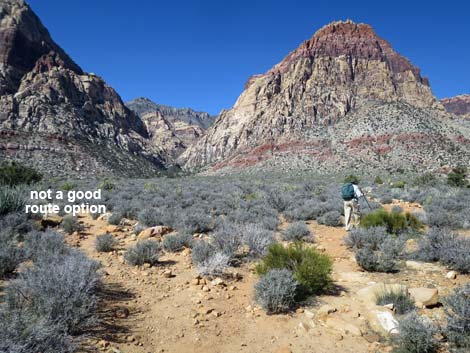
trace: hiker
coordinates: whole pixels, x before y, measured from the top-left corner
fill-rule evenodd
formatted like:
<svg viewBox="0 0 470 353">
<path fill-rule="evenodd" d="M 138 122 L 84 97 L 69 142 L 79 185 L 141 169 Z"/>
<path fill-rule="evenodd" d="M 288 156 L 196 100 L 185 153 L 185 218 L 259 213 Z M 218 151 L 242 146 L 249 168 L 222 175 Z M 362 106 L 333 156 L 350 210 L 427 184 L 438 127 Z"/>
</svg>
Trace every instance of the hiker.
<svg viewBox="0 0 470 353">
<path fill-rule="evenodd" d="M 359 198 L 363 196 L 363 194 L 359 188 L 356 181 L 352 181 L 343 185 L 342 190 L 342 195 L 344 203 L 345 227 L 346 231 L 350 231 L 352 226 L 352 220 L 356 225 L 359 221 L 360 216 L 359 209 Z"/>
</svg>

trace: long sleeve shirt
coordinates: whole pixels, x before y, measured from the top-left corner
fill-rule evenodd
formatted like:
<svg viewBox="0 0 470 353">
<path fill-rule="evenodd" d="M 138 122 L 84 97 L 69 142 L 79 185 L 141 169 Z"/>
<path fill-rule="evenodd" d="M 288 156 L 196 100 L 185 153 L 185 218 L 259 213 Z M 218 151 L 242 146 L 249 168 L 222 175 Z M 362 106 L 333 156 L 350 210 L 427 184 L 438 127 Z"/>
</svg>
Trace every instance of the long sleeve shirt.
<svg viewBox="0 0 470 353">
<path fill-rule="evenodd" d="M 355 195 L 355 198 L 358 199 L 363 196 L 363 194 L 357 185 L 353 184 L 354 191 Z"/>
</svg>

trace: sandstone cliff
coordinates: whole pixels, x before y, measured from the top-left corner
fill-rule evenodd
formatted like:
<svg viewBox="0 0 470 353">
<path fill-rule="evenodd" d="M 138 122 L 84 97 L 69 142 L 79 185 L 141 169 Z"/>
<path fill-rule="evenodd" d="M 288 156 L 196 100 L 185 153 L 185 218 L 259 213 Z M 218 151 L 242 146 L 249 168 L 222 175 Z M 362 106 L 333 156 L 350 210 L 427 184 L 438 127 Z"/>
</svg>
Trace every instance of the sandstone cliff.
<svg viewBox="0 0 470 353">
<path fill-rule="evenodd" d="M 470 118 L 470 94 L 464 94 L 460 95 L 454 97 L 441 99 L 441 102 L 444 106 L 449 112 L 459 116 L 462 116 L 466 118 Z"/>
<path fill-rule="evenodd" d="M 317 31 L 313 37 L 302 44 L 277 65 L 264 74 L 251 77 L 232 109 L 222 112 L 214 124 L 207 130 L 206 135 L 184 153 L 180 159 L 187 169 L 196 170 L 210 166 L 215 169 L 260 164 L 272 164 L 287 168 L 297 164 L 299 159 L 303 160 L 300 166 L 307 168 L 330 168 L 349 167 L 358 163 L 370 166 L 386 166 L 383 162 L 389 157 L 389 163 L 404 168 L 435 168 L 455 160 L 454 155 L 443 153 L 449 150 L 456 151 L 455 158 L 468 158 L 468 135 L 452 123 L 445 115 L 444 108 L 433 95 L 427 79 L 421 76 L 420 71 L 405 58 L 393 50 L 389 43 L 377 36 L 369 25 L 346 21 L 332 23 Z M 413 157 L 416 153 L 417 144 L 421 144 L 418 155 L 424 154 L 423 160 Z M 381 159 L 376 158 L 375 149 L 380 149 Z M 414 139 L 415 134 L 421 136 L 419 140 Z M 440 158 L 434 158 L 438 150 Z M 361 138 L 364 143 L 354 142 Z"/>
<path fill-rule="evenodd" d="M 99 77 L 92 74 L 86 74 L 51 38 L 47 30 L 25 2 L 21 0 L 0 0 L 0 159 L 18 159 L 34 165 L 43 172 L 50 175 L 84 176 L 89 174 L 150 175 L 163 168 L 171 162 L 162 149 L 148 143 L 148 131 L 142 120 L 125 106 L 118 94 Z"/>
</svg>

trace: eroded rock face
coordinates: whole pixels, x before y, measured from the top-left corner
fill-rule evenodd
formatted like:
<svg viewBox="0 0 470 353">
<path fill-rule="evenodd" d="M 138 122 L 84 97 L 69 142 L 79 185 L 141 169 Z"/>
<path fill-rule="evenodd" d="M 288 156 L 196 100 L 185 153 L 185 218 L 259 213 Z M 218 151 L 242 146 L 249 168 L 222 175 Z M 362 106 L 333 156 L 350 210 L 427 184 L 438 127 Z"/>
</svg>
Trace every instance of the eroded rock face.
<svg viewBox="0 0 470 353">
<path fill-rule="evenodd" d="M 156 103 L 147 98 L 140 97 L 126 103 L 126 106 L 135 112 L 138 116 L 142 117 L 149 113 L 159 113 L 171 123 L 182 122 L 190 126 L 196 126 L 203 130 L 207 129 L 215 121 L 215 117 L 208 114 L 209 113 L 196 111 L 190 108 L 177 108 Z"/>
<path fill-rule="evenodd" d="M 150 112 L 142 115 L 142 119 L 146 125 L 148 130 L 152 145 L 159 146 L 162 148 L 165 154 L 175 158 L 179 156 L 183 152 L 192 144 L 198 140 L 203 134 L 203 130 L 197 125 L 192 125 L 180 120 L 175 120 L 171 121 L 164 116 L 159 112 Z"/>
<path fill-rule="evenodd" d="M 470 94 L 465 94 L 463 95 L 459 95 L 454 97 L 441 99 L 441 102 L 448 111 L 456 115 L 462 116 L 466 118 L 470 118 Z"/>
<path fill-rule="evenodd" d="M 181 156 L 180 160 L 189 170 L 209 166 L 216 168 L 243 167 L 263 163 L 272 164 L 275 169 L 290 169 L 293 163 L 302 168 L 324 168 L 328 169 L 356 165 L 386 165 L 385 160 L 408 170 L 416 147 L 422 147 L 424 154 L 432 153 L 423 163 L 425 168 L 438 166 L 433 150 L 439 151 L 440 145 L 433 144 L 433 140 L 445 141 L 450 149 L 457 148 L 460 155 L 468 156 L 468 136 L 456 127 L 446 125 L 444 108 L 432 93 L 427 79 L 422 77 L 418 68 L 392 49 L 389 43 L 377 36 L 370 26 L 346 21 L 332 23 L 317 31 L 313 37 L 303 43 L 280 63 L 264 74 L 251 77 L 233 108 L 222 113 L 201 139 Z M 360 119 L 361 127 L 357 127 L 354 120 L 347 120 L 350 115 Z M 355 145 L 361 157 L 351 156 L 350 151 Z M 411 166 L 417 167 L 421 154 Z M 296 160 L 290 157 L 296 153 L 301 161 Z M 438 129 L 444 125 L 447 134 Z M 414 133 L 422 137 L 417 142 Z"/>
<path fill-rule="evenodd" d="M 0 146 L 0 158 L 23 160 L 30 164 L 34 161 L 35 166 L 46 174 L 76 176 L 103 174 L 136 175 L 153 174 L 171 162 L 162 149 L 149 143 L 147 129 L 143 121 L 126 107 L 117 93 L 98 76 L 87 74 L 54 42 L 38 18 L 24 2 L 19 0 L 1 0 L 0 5 L 0 129 L 4 137 Z M 14 144 L 20 148 L 11 148 Z"/>
</svg>

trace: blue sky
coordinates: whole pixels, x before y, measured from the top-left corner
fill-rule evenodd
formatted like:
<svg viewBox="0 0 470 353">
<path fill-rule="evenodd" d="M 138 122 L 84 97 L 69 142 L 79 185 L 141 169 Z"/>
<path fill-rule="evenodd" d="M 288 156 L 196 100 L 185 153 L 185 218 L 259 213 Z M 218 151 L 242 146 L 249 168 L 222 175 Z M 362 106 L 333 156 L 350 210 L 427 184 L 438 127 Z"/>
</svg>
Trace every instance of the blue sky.
<svg viewBox="0 0 470 353">
<path fill-rule="evenodd" d="M 133 1 L 111 0 L 29 0 L 28 2 L 49 30 L 54 40 L 86 71 L 98 74 L 114 87 L 125 101 L 143 95 L 159 103 L 182 107 L 190 107 L 216 114 L 222 109 L 231 107 L 241 92 L 246 81 L 253 74 L 264 73 L 303 41 L 311 37 L 317 29 L 334 20 L 347 19 L 371 24 L 379 35 L 390 42 L 394 48 L 422 69 L 422 74 L 428 76 L 435 95 L 440 98 L 470 92 L 470 20 L 470 2 L 464 1 L 359 1 L 324 1 L 212 0 L 202 1 L 176 0 L 160 1 L 145 0 Z"/>
</svg>

